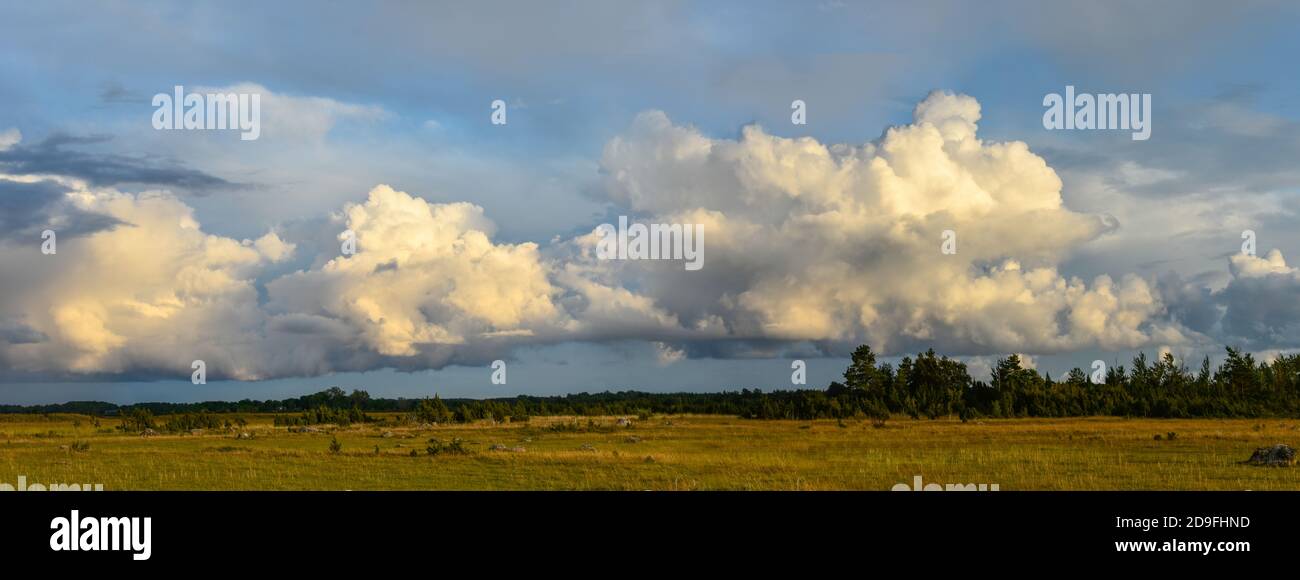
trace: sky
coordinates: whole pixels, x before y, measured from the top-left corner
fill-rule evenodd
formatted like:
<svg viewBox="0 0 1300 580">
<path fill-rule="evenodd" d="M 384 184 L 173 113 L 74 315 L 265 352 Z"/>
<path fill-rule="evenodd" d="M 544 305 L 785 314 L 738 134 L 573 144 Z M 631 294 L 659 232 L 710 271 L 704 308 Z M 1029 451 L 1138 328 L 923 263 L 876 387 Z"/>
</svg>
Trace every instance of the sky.
<svg viewBox="0 0 1300 580">
<path fill-rule="evenodd" d="M 1234 345 L 1265 359 L 1300 348 L 1300 234 L 1295 226 L 1300 183 L 1299 7 L 1283 2 L 455 2 L 294 2 L 51 2 L 0 7 L 0 403 L 184 401 L 295 396 L 333 386 L 391 396 L 485 397 L 632 389 L 651 391 L 819 388 L 839 378 L 855 345 L 869 344 L 889 361 L 930 348 L 965 360 L 977 380 L 1010 352 L 1053 377 L 1094 363 L 1125 364 L 1138 352 L 1172 354 L 1192 367 Z M 189 93 L 257 95 L 259 138 L 244 141 L 237 130 L 158 130 L 154 97 L 180 86 Z M 1043 124 L 1046 96 L 1077 93 L 1150 95 L 1150 138 L 1136 141 L 1128 130 L 1053 130 Z M 601 256 L 602 226 L 624 215 L 633 223 L 699 226 L 704 267 L 691 271 L 679 260 L 610 260 Z M 806 364 L 806 384 L 792 383 L 793 362 Z M 202 360 L 206 382 L 193 384 L 193 362 Z M 506 364 L 505 383 L 491 380 L 497 359 Z M 55 233 L 55 252 L 43 252 L 46 230 Z M 793 102 L 802 101 L 803 124 L 794 123 Z"/>
</svg>

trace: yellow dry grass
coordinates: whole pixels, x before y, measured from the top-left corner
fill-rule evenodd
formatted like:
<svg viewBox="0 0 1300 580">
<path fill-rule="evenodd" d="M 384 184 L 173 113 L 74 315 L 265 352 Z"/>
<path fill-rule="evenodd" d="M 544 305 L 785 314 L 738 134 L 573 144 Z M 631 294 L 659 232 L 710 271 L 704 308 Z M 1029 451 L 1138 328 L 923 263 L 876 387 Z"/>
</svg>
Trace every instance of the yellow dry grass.
<svg viewBox="0 0 1300 580">
<path fill-rule="evenodd" d="M 954 420 L 891 420 L 885 429 L 854 421 L 757 421 L 718 416 L 658 416 L 620 428 L 611 417 L 594 419 L 595 429 L 588 429 L 588 418 L 534 418 L 530 423 L 459 425 L 429 428 L 358 425 L 328 433 L 294 433 L 272 426 L 271 416 L 248 416 L 251 441 L 225 432 L 142 437 L 113 431 L 116 421 L 105 419 L 97 430 L 87 416 L 0 416 L 0 483 L 15 485 L 20 474 L 35 483 L 102 483 L 107 490 L 882 490 L 921 475 L 927 483 L 998 483 L 1002 490 L 1300 490 L 1300 468 L 1259 468 L 1240 464 L 1256 447 L 1277 443 L 1300 444 L 1300 420 L 1158 420 L 1111 418 L 990 420 L 964 423 Z M 424 451 L 429 438 L 464 440 L 471 454 L 429 456 Z M 550 424 L 576 422 L 580 431 L 551 431 Z M 525 448 L 521 451 L 490 451 L 493 444 Z M 329 452 L 333 436 L 343 444 L 341 454 Z M 87 451 L 74 451 L 73 442 L 89 443 Z"/>
</svg>

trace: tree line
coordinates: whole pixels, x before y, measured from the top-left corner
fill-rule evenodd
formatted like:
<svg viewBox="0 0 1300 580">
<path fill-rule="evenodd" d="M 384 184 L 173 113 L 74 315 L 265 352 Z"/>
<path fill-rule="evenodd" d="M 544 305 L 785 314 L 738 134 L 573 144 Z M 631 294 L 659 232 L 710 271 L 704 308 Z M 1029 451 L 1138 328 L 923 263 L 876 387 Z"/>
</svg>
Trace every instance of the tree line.
<svg viewBox="0 0 1300 580">
<path fill-rule="evenodd" d="M 776 407 L 759 413 L 759 417 L 805 418 L 811 416 L 878 415 L 885 412 L 918 418 L 947 416 L 1008 418 L 1017 417 L 1125 416 L 1167 418 L 1210 417 L 1214 418 L 1295 416 L 1300 413 L 1300 354 L 1283 355 L 1270 362 L 1257 362 L 1252 355 L 1228 346 L 1224 363 L 1212 368 L 1208 355 L 1195 372 L 1167 353 L 1153 361 L 1141 352 L 1132 361 L 1131 369 L 1119 364 L 1107 369 L 1101 381 L 1095 382 L 1077 367 L 1058 380 L 1025 366 L 1016 354 L 998 360 L 988 381 L 972 380 L 964 363 L 929 351 L 902 359 L 897 366 L 879 362 L 868 345 L 856 348 L 842 382 L 832 383 L 822 397 L 810 395 L 812 410 Z"/>
<path fill-rule="evenodd" d="M 712 393 L 653 393 L 629 391 L 483 399 L 377 398 L 362 390 L 347 392 L 337 387 L 284 400 L 186 403 L 144 403 L 122 406 L 101 402 L 72 402 L 52 405 L 0 406 L 0 413 L 79 413 L 97 416 L 160 415 L 182 415 L 275 413 L 279 425 L 365 422 L 374 420 L 367 413 L 396 412 L 420 423 L 470 422 L 484 419 L 522 421 L 530 417 L 565 415 L 588 416 L 667 414 L 722 414 L 754 419 L 868 418 L 881 422 L 892 416 L 982 418 L 1109 416 L 1196 418 L 1300 416 L 1300 355 L 1283 355 L 1270 362 L 1256 361 L 1251 354 L 1229 347 L 1224 362 L 1213 368 L 1207 356 L 1194 372 L 1167 353 L 1153 361 L 1141 352 L 1128 368 L 1119 364 L 1106 370 L 1104 380 L 1095 383 L 1078 367 L 1059 380 L 1025 366 L 1016 354 L 998 360 L 988 381 L 972 379 L 964 362 L 928 350 L 894 364 L 880 361 L 867 344 L 855 349 L 842 378 L 823 389 L 765 391 L 750 388 Z"/>
</svg>

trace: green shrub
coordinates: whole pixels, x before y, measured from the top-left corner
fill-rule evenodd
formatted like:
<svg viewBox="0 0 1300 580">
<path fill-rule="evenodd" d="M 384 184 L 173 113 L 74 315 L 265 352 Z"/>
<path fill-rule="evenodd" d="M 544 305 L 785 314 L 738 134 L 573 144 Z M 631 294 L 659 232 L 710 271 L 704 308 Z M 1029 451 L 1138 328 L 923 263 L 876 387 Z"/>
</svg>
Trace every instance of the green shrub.
<svg viewBox="0 0 1300 580">
<path fill-rule="evenodd" d="M 209 413 L 187 413 L 169 418 L 162 428 L 169 432 L 185 432 L 197 429 L 218 429 L 223 426 L 223 422 L 214 415 Z"/>
<path fill-rule="evenodd" d="M 288 416 L 277 416 L 274 420 L 274 426 L 306 426 L 324 424 L 333 424 L 343 427 L 347 427 L 354 423 L 373 423 L 375 419 L 367 415 L 355 406 L 349 409 L 341 409 L 320 405 L 312 410 L 307 411 L 296 417 Z"/>
<path fill-rule="evenodd" d="M 463 442 L 460 438 L 453 438 L 450 443 L 444 443 L 435 437 L 428 440 L 428 446 L 425 451 L 429 455 L 438 455 L 442 454 L 463 455 L 471 453 L 465 446 Z"/>
<path fill-rule="evenodd" d="M 122 416 L 121 423 L 118 428 L 125 432 L 133 432 L 138 433 L 155 427 L 153 412 L 145 408 L 132 408 Z"/>
<path fill-rule="evenodd" d="M 883 428 L 890 417 L 889 409 L 879 399 L 872 399 L 866 406 L 864 412 L 869 417 L 874 428 Z"/>
<path fill-rule="evenodd" d="M 428 423 L 443 424 L 451 422 L 453 417 L 450 410 L 436 393 L 433 399 L 423 399 L 417 405 L 414 411 L 414 417 L 416 421 L 423 423 Z"/>
</svg>

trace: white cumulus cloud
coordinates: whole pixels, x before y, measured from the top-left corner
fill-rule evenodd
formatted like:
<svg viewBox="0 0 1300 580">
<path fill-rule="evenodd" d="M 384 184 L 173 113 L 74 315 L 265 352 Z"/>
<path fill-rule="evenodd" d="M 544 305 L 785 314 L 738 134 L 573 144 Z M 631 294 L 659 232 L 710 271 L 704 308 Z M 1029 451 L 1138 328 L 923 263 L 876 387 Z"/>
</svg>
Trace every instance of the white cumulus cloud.
<svg viewBox="0 0 1300 580">
<path fill-rule="evenodd" d="M 596 258 L 597 231 L 546 244 L 494 242 L 495 225 L 476 204 L 434 203 L 380 184 L 361 201 L 345 204 L 311 239 L 336 238 L 333 246 L 271 232 L 245 241 L 206 233 L 185 203 L 167 192 L 129 194 L 72 183 L 60 209 L 107 217 L 87 234 L 60 240 L 57 255 L 40 255 L 38 241 L 0 240 L 0 361 L 17 372 L 188 376 L 191 360 L 203 359 L 212 378 L 256 379 L 391 367 L 408 370 L 489 361 L 519 345 L 539 342 L 636 340 L 651 344 L 661 365 L 704 353 L 759 357 L 781 344 L 814 344 L 831 351 L 866 342 L 889 354 L 929 345 L 951 354 L 1048 353 L 1087 348 L 1118 349 L 1185 343 L 1184 328 L 1167 318 L 1163 295 L 1140 276 L 1099 276 L 1089 280 L 1063 276 L 1056 266 L 1077 248 L 1109 232 L 1114 223 L 1064 207 L 1058 174 L 1022 142 L 989 142 L 978 137 L 979 104 L 969 96 L 935 92 L 915 107 L 913 123 L 888 129 L 877 142 L 827 145 L 811 138 L 783 138 L 750 125 L 735 139 L 712 138 L 655 110 L 638 115 L 626 132 L 608 142 L 600 158 L 610 205 L 639 222 L 703 224 L 705 269 L 689 272 L 673 261 L 610 261 Z M 1295 275 L 1279 256 L 1233 262 L 1238 277 Z M 371 114 L 315 102 L 298 104 L 325 112 L 302 119 L 305 134 L 328 129 L 327 116 Z M 956 233 L 956 254 L 941 252 L 946 229 Z M 347 230 L 355 235 L 356 253 L 341 252 Z"/>
<path fill-rule="evenodd" d="M 977 136 L 980 107 L 972 97 L 935 92 L 916 107 L 912 124 L 890 128 L 877 143 L 826 145 L 810 138 L 782 138 L 750 125 L 736 140 L 711 138 L 690 127 L 675 125 L 661 111 L 641 114 L 626 134 L 609 142 L 602 158 L 611 201 L 643 221 L 705 224 L 707 269 L 688 273 L 650 263 L 618 263 L 603 269 L 594 261 L 585 278 L 601 292 L 583 291 L 593 303 L 616 298 L 699 338 L 767 339 L 870 343 L 887 352 L 900 352 L 922 342 L 965 354 L 1017 351 L 1055 352 L 1085 347 L 1113 349 L 1142 346 L 1154 338 L 1179 340 L 1179 330 L 1158 320 L 1163 305 L 1146 281 L 1135 276 L 1083 280 L 1061 276 L 1055 265 L 1075 248 L 1106 233 L 1108 227 L 1101 217 L 1074 212 L 1062 205 L 1061 182 L 1054 171 L 1022 142 L 985 142 Z M 945 229 L 956 233 L 957 254 L 940 252 Z"/>
</svg>

